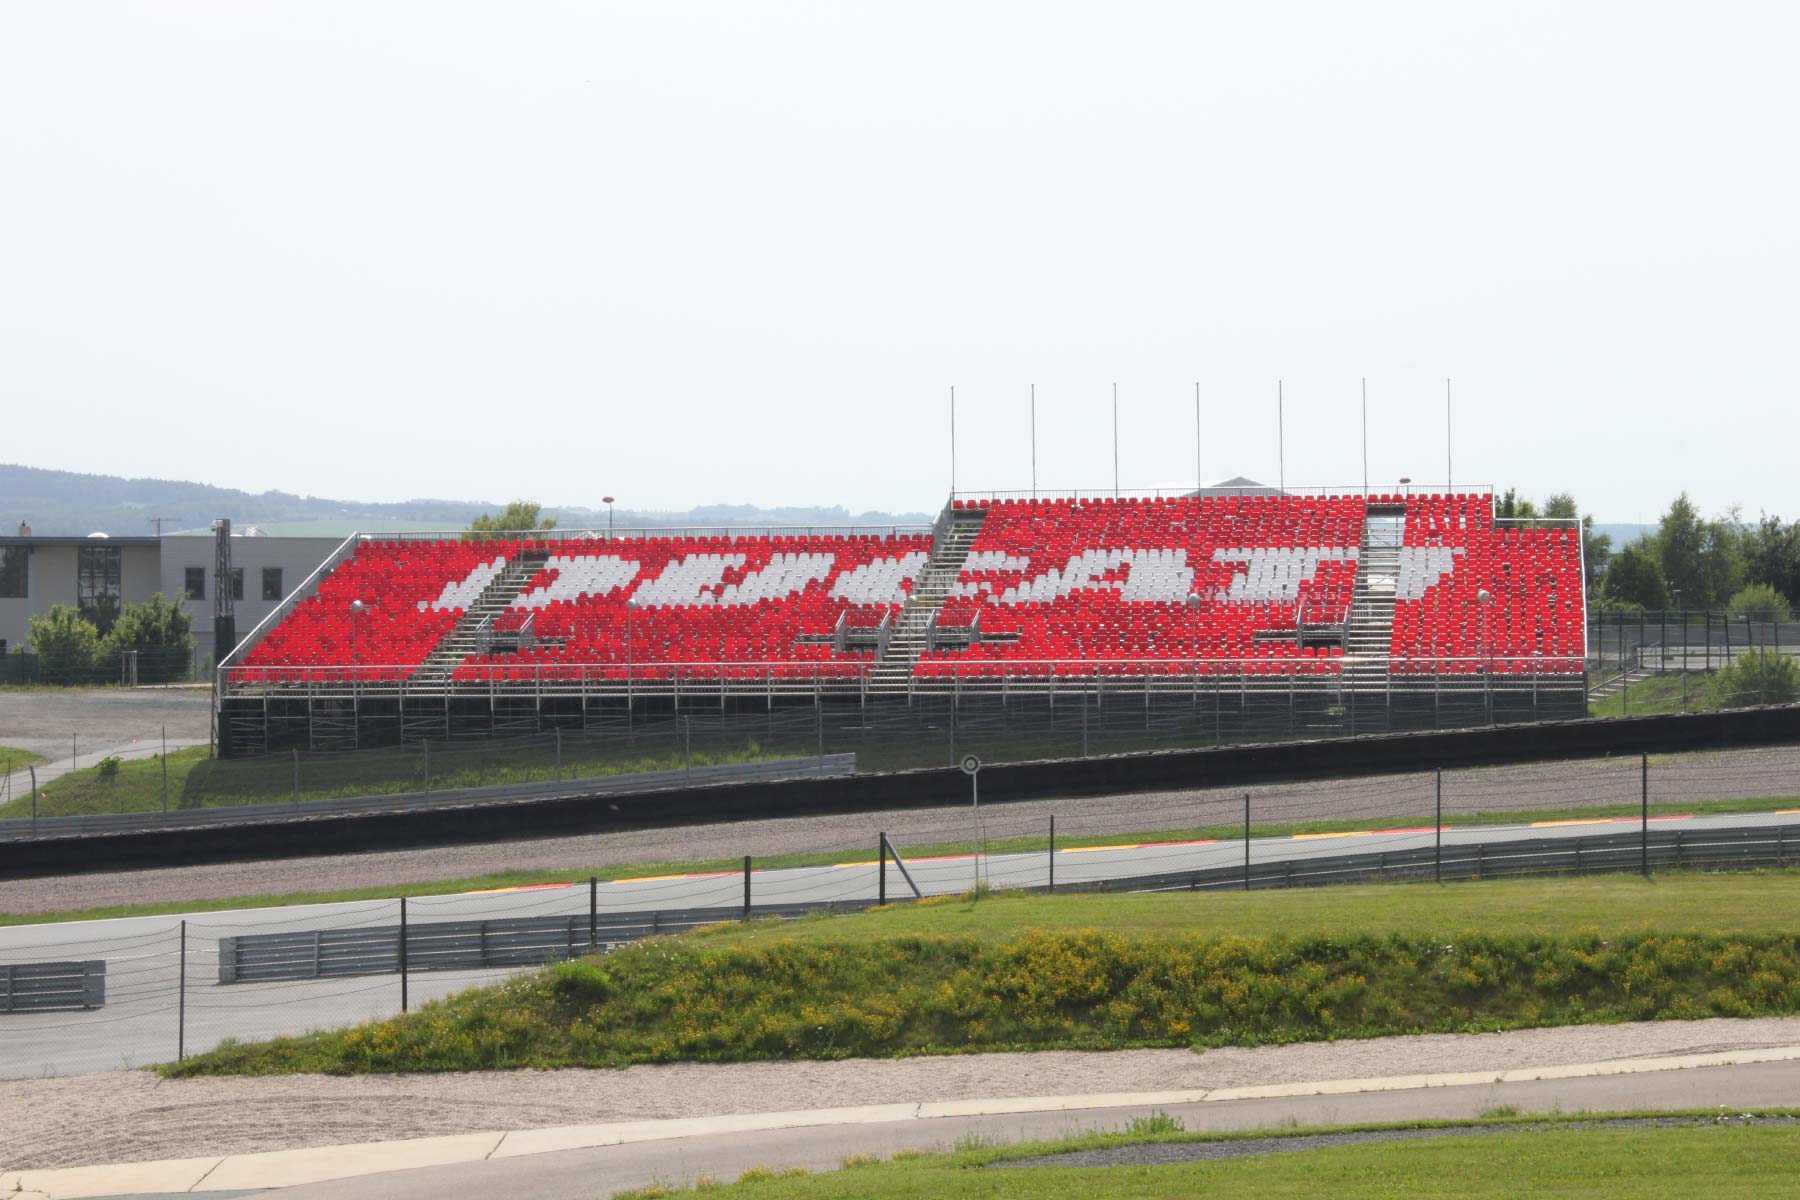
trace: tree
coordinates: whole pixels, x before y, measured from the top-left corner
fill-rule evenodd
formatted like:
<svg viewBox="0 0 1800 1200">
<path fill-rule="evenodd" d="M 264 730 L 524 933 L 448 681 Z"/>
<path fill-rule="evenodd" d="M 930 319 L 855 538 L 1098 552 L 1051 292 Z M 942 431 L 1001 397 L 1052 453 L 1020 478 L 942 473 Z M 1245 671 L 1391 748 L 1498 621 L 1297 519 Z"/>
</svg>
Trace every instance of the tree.
<svg viewBox="0 0 1800 1200">
<path fill-rule="evenodd" d="M 105 654 L 109 657 L 132 651 L 139 653 L 138 678 L 144 682 L 164 682 L 185 674 L 191 661 L 193 646 L 190 615 L 181 605 L 169 602 L 159 592 L 144 603 L 125 606 L 102 643 Z"/>
<path fill-rule="evenodd" d="M 554 518 L 540 518 L 541 504 L 532 501 L 514 500 L 499 514 L 483 514 L 475 519 L 464 536 L 466 540 L 492 540 L 507 533 L 549 530 L 557 526 Z"/>
<path fill-rule="evenodd" d="M 1585 571 L 1585 587 L 1590 597 L 1597 598 L 1599 582 L 1612 556 L 1612 539 L 1610 534 L 1596 533 L 1593 514 L 1579 514 L 1578 505 L 1572 493 L 1555 493 L 1547 498 L 1544 508 L 1544 516 L 1568 521 L 1580 517 Z"/>
<path fill-rule="evenodd" d="M 1716 707 L 1744 707 L 1749 705 L 1790 703 L 1800 696 L 1800 669 L 1789 655 L 1764 652 L 1750 652 L 1715 673 L 1710 685 L 1710 699 Z"/>
<path fill-rule="evenodd" d="M 1735 619 L 1749 619 L 1765 621 L 1786 621 L 1790 619 L 1791 606 L 1785 597 L 1767 584 L 1757 583 L 1741 588 L 1731 596 L 1726 605 L 1727 615 Z"/>
<path fill-rule="evenodd" d="M 100 648 L 100 637 L 97 627 L 74 606 L 55 605 L 45 612 L 31 617 L 29 623 L 29 636 L 32 648 L 40 660 L 40 676 L 50 682 L 79 682 L 87 680 L 93 673 Z"/>
<path fill-rule="evenodd" d="M 1540 514 L 1531 500 L 1517 496 L 1516 489 L 1509 487 L 1497 503 L 1497 515 L 1500 519 L 1524 521 L 1535 520 Z"/>
<path fill-rule="evenodd" d="M 1684 491 L 1671 504 L 1654 535 L 1658 563 L 1667 586 L 1682 597 L 1682 603 L 1688 607 L 1709 608 L 1713 602 L 1702 561 L 1706 538 L 1705 523 Z"/>
<path fill-rule="evenodd" d="M 1742 540 L 1745 577 L 1749 583 L 1768 585 L 1783 596 L 1800 596 L 1800 521 L 1785 525 L 1778 516 L 1763 514 L 1756 528 L 1745 531 Z"/>
<path fill-rule="evenodd" d="M 1641 539 L 1628 545 L 1613 558 L 1604 577 L 1602 589 L 1602 605 L 1633 605 L 1651 609 L 1662 609 L 1668 606 L 1669 593 L 1658 558 L 1652 547 L 1646 545 L 1647 539 Z"/>
</svg>

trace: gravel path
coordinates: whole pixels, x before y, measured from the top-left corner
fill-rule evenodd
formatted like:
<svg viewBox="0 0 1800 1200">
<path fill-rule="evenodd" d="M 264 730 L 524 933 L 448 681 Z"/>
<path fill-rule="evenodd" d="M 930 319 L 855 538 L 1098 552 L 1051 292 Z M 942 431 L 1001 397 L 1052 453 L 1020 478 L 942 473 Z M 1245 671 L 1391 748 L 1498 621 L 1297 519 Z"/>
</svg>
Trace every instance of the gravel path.
<svg viewBox="0 0 1800 1200">
<path fill-rule="evenodd" d="M 20 747 L 53 760 L 69 756 L 71 734 L 77 735 L 76 751 L 86 766 L 89 751 L 156 739 L 165 725 L 170 738 L 205 743 L 210 737 L 210 689 L 204 686 L 178 687 L 39 688 L 0 691 L 0 744 Z"/>
<path fill-rule="evenodd" d="M 424 883 L 513 870 L 555 870 L 577 879 L 596 869 L 644 863 L 829 851 L 873 852 L 877 832 L 885 829 L 900 846 L 967 839 L 974 831 L 961 790 L 945 807 L 713 824 L 164 869 L 121 871 L 0 882 L 0 912 L 32 913 L 168 900 L 195 900 Z M 1194 788 L 983 806 L 986 836 L 1042 835 L 1053 812 L 1060 837 L 1151 832 L 1201 825 L 1236 826 L 1242 819 L 1243 789 Z M 1636 757 L 1462 770 L 1444 773 L 1444 821 L 1454 825 L 1457 813 L 1522 811 L 1599 804 L 1634 804 L 1639 800 L 1640 766 Z M 1259 824 L 1327 818 L 1367 820 L 1378 827 L 1431 820 L 1435 783 L 1429 771 L 1385 776 L 1250 788 L 1253 817 Z M 1706 800 L 1800 794 L 1800 746 L 1665 756 L 1653 759 L 1650 776 L 1652 802 L 1679 804 Z"/>
<path fill-rule="evenodd" d="M 502 1129 L 933 1100 L 1212 1088 L 1436 1072 L 1479 1071 L 1800 1044 L 1800 1018 L 1702 1020 L 1556 1028 L 1473 1035 L 1431 1035 L 1191 1052 L 1175 1050 L 1016 1053 L 849 1061 L 639 1066 L 616 1071 L 570 1070 L 357 1077 L 303 1076 L 161 1080 L 141 1071 L 0 1083 L 0 1169 L 44 1168 L 257 1151 Z"/>
</svg>

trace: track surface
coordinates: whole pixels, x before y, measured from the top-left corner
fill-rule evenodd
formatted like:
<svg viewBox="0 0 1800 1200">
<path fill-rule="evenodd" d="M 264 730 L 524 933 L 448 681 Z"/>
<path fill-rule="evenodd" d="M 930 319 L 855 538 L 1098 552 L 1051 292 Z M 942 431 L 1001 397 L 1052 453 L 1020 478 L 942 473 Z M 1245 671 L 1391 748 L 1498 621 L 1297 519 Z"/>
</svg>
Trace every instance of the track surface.
<svg viewBox="0 0 1800 1200">
<path fill-rule="evenodd" d="M 877 833 L 885 829 L 899 846 L 967 840 L 977 833 L 965 790 L 959 789 L 938 808 L 711 824 L 417 849 L 0 881 L 0 911 L 27 914 L 151 902 L 304 893 L 381 885 L 395 887 L 516 870 L 568 871 L 573 876 L 620 865 L 807 852 L 874 852 Z M 1246 791 L 1256 824 L 1332 819 L 1366 821 L 1371 828 L 1428 823 L 1433 818 L 1435 781 L 1430 771 L 1250 788 L 1138 792 L 1074 799 L 1012 802 L 982 811 L 986 837 L 1043 835 L 1053 814 L 1060 838 L 1241 823 Z M 1454 826 L 1458 814 L 1519 812 L 1605 804 L 1634 805 L 1640 801 L 1640 763 L 1634 757 L 1448 771 L 1443 776 L 1444 822 Z M 1659 806 L 1800 794 L 1800 746 L 1664 756 L 1651 760 L 1649 798 Z"/>
<path fill-rule="evenodd" d="M 1122 1128 L 1138 1111 L 1108 1109 L 991 1117 L 954 1118 L 695 1137 L 674 1142 L 615 1146 L 398 1172 L 267 1192 L 274 1200 L 437 1200 L 446 1195 L 501 1195 L 520 1200 L 585 1200 L 629 1188 L 694 1181 L 701 1173 L 730 1180 L 753 1165 L 832 1171 L 850 1154 L 888 1155 L 903 1148 L 947 1149 L 964 1136 L 1010 1141 L 1061 1137 L 1075 1131 Z M 1800 1104 L 1800 1075 L 1788 1062 L 1663 1072 L 1654 1075 L 1587 1078 L 1275 1100 L 1249 1100 L 1162 1108 L 1192 1130 L 1233 1130 L 1480 1116 L 1483 1111 L 1505 1103 L 1530 1112 L 1725 1108 L 1739 1112 Z"/>
<path fill-rule="evenodd" d="M 259 1038 L 355 1023 L 399 1011 L 401 981 L 393 975 L 256 983 L 218 984 L 218 938 L 257 933 L 398 925 L 398 902 L 381 900 L 0 928 L 0 963 L 106 959 L 108 1004 L 98 1011 L 7 1014 L 0 1046 L 0 1078 L 77 1073 L 139 1065 L 175 1057 L 178 1016 L 185 1012 L 185 1049 L 203 1051 L 227 1037 Z M 1058 884 L 1232 866 L 1249 861 L 1314 860 L 1431 845 L 1439 834 L 1433 829 L 1397 828 L 1336 835 L 1121 845 L 1058 851 L 1054 861 Z M 590 901 L 588 886 L 572 883 L 490 892 L 414 898 L 407 903 L 410 922 L 586 915 Z M 745 879 L 735 872 L 630 878 L 606 883 L 598 891 L 601 913 L 741 906 Z M 879 885 L 875 861 L 849 860 L 835 865 L 753 873 L 752 901 L 767 905 L 874 899 Z M 979 881 L 999 887 L 1034 887 L 1047 883 L 1052 856 L 1036 853 L 987 856 L 964 855 L 911 861 L 911 875 L 925 894 L 960 893 Z M 1443 829 L 1444 846 L 1572 838 L 1633 828 L 1630 822 L 1586 822 Z M 409 985 L 412 1003 L 504 977 L 509 971 L 415 973 Z M 1685 829 L 1755 825 L 1800 826 L 1799 808 L 1789 813 L 1667 818 Z M 902 895 L 899 873 L 889 869 L 889 898 Z"/>
</svg>

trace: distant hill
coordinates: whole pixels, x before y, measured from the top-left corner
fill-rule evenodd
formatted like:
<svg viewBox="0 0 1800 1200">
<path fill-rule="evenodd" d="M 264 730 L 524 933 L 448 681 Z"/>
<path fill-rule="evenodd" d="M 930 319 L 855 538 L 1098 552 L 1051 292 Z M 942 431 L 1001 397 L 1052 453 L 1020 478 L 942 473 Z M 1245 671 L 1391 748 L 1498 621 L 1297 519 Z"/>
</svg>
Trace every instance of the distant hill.
<svg viewBox="0 0 1800 1200">
<path fill-rule="evenodd" d="M 98 531 L 116 536 L 154 534 L 153 518 L 163 518 L 163 532 L 206 529 L 217 516 L 229 517 L 237 527 L 254 524 L 270 535 L 346 536 L 353 531 L 461 529 L 477 516 L 504 506 L 490 501 L 426 499 L 384 503 L 319 498 L 274 491 L 257 494 L 186 481 L 123 478 L 0 464 L 0 533 L 13 534 L 21 520 L 29 523 L 35 535 L 79 536 Z M 937 514 L 869 512 L 853 514 L 839 506 L 764 509 L 751 504 L 715 504 L 682 512 L 617 510 L 614 519 L 619 527 L 930 524 Z M 566 508 L 545 510 L 565 527 L 602 527 L 607 523 L 605 509 Z"/>
</svg>

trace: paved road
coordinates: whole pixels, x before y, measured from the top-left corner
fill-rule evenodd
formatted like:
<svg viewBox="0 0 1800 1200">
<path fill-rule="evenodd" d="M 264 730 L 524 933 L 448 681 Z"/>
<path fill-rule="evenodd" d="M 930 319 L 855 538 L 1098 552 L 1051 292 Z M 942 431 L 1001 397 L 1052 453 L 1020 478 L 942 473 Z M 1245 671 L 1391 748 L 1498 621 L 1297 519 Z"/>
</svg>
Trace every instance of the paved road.
<svg viewBox="0 0 1800 1200">
<path fill-rule="evenodd" d="M 0 1014 L 0 1078 L 121 1069 L 176 1057 L 178 1028 L 185 1027 L 185 1050 L 205 1050 L 226 1037 L 259 1038 L 345 1025 L 398 1012 L 401 981 L 395 976 L 219 985 L 217 939 L 255 933 L 397 925 L 398 902 L 382 900 L 0 928 L 0 963 L 106 959 L 108 1004 L 95 1012 Z M 1150 873 L 1232 867 L 1245 861 L 1245 843 L 1237 840 L 1064 849 L 1054 857 L 1058 885 Z M 409 922 L 587 914 L 589 889 L 580 883 L 410 899 Z M 742 906 L 743 876 L 732 873 L 623 879 L 599 886 L 602 913 Z M 871 859 L 821 867 L 755 872 L 751 881 L 754 904 L 873 900 L 878 888 L 876 864 Z M 966 891 L 978 878 L 996 887 L 1032 887 L 1047 882 L 1051 856 L 1039 853 L 915 860 L 909 869 L 926 895 Z M 1310 860 L 1430 846 L 1436 834 L 1415 828 L 1340 835 L 1254 839 L 1249 846 L 1251 862 Z M 1628 821 L 1444 829 L 1444 846 L 1584 836 L 1633 828 Z M 413 1004 L 504 976 L 507 971 L 414 973 L 408 986 Z M 1756 825 L 1800 827 L 1800 811 L 1685 818 L 1678 823 L 1689 830 Z M 898 899 L 904 885 L 890 866 L 888 896 Z M 181 924 L 186 919 L 185 960 Z"/>
<path fill-rule="evenodd" d="M 437 1200 L 446 1195 L 506 1196 L 513 1200 L 585 1200 L 651 1184 L 690 1183 L 702 1173 L 729 1180 L 755 1165 L 832 1170 L 849 1154 L 888 1155 L 905 1148 L 946 1149 L 961 1137 L 976 1135 L 1007 1141 L 1053 1138 L 1077 1131 L 1120 1128 L 1146 1110 L 1102 1109 L 992 1117 L 950 1118 L 818 1127 L 775 1132 L 735 1133 L 545 1154 L 401 1172 L 281 1189 L 263 1194 L 279 1200 Z M 1193 1131 L 1254 1129 L 1477 1116 L 1497 1105 L 1511 1105 L 1528 1112 L 1714 1108 L 1722 1105 L 1737 1111 L 1800 1105 L 1800 1074 L 1790 1062 L 1615 1076 L 1269 1100 L 1227 1101 L 1162 1107 Z"/>
</svg>

